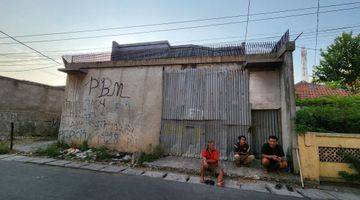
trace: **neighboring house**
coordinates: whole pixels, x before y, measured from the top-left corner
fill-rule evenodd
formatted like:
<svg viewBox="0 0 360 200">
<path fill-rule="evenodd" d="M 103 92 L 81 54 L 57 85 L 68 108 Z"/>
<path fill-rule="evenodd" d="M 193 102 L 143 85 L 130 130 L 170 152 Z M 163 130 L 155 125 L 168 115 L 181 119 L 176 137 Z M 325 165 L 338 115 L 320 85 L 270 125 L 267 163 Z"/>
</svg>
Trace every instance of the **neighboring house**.
<svg viewBox="0 0 360 200">
<path fill-rule="evenodd" d="M 279 41 L 251 43 L 236 45 L 216 45 L 212 46 L 188 45 L 172 46 L 166 41 L 120 45 L 113 41 L 112 53 L 90 54 L 63 56 L 65 68 L 59 70 L 68 73 L 65 94 L 65 99 L 60 126 L 59 139 L 68 142 L 80 142 L 87 140 L 90 145 L 98 146 L 103 145 L 121 151 L 135 152 L 148 150 L 160 144 L 164 147 L 167 154 L 198 157 L 207 140 L 214 139 L 223 159 L 232 158 L 233 144 L 239 135 L 246 135 L 256 155 L 260 155 L 260 148 L 269 135 L 278 135 L 287 155 L 291 154 L 292 147 L 296 142 L 292 121 L 295 113 L 295 107 L 292 53 L 296 44 L 289 41 L 288 31 Z"/>
<path fill-rule="evenodd" d="M 61 108 L 63 100 L 65 86 L 58 87 L 50 86 L 33 82 L 21 80 L 0 76 L 0 139 L 6 138 L 10 135 L 11 123 L 12 121 L 14 124 L 14 129 L 15 135 L 21 135 L 28 136 L 57 134 L 60 123 Z"/>
<path fill-rule="evenodd" d="M 302 99 L 311 98 L 315 98 L 325 96 L 335 96 L 333 95 L 347 96 L 351 94 L 347 91 L 342 89 L 334 89 L 327 86 L 313 83 L 309 83 L 305 81 L 301 81 L 295 84 L 295 92 L 296 98 Z"/>
</svg>

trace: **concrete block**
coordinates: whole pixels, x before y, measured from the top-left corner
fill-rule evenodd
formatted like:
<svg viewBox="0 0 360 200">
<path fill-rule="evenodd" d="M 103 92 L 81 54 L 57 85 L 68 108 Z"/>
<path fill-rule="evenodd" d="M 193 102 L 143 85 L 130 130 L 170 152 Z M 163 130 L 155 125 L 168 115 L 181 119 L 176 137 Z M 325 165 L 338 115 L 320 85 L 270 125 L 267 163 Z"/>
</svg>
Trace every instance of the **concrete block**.
<svg viewBox="0 0 360 200">
<path fill-rule="evenodd" d="M 14 156 L 10 156 L 2 159 L 2 160 L 7 161 L 13 161 L 24 158 L 24 156 L 18 155 L 12 155 Z"/>
<path fill-rule="evenodd" d="M 186 182 L 189 178 L 189 176 L 184 174 L 168 173 L 166 177 L 163 179 L 168 180 L 183 182 Z"/>
<path fill-rule="evenodd" d="M 224 187 L 229 188 L 240 189 L 240 186 L 237 181 L 231 180 L 225 180 L 224 183 Z"/>
<path fill-rule="evenodd" d="M 142 170 L 130 168 L 128 168 L 123 171 L 121 173 L 129 175 L 141 175 L 145 172 Z"/>
<path fill-rule="evenodd" d="M 360 196 L 358 194 L 350 193 L 341 192 L 331 191 L 325 191 L 335 197 L 336 199 L 347 200 L 360 200 Z"/>
<path fill-rule="evenodd" d="M 57 160 L 47 163 L 47 165 L 58 166 L 64 167 L 66 164 L 71 163 L 71 161 L 63 160 Z"/>
<path fill-rule="evenodd" d="M 23 158 L 19 159 L 15 160 L 17 161 L 22 162 L 29 162 L 38 158 L 34 157 L 31 157 L 25 156 Z"/>
<path fill-rule="evenodd" d="M 304 197 L 295 190 L 295 187 L 293 192 L 287 190 L 286 185 L 285 187 L 284 183 L 281 189 L 277 189 L 275 188 L 275 184 L 270 183 L 266 183 L 266 187 L 270 192 L 274 194 L 281 195 L 292 196 L 301 198 Z"/>
<path fill-rule="evenodd" d="M 26 156 L 18 155 L 17 156 L 13 156 L 11 160 L 14 161 L 21 161 L 22 159 L 26 159 L 27 157 Z"/>
<path fill-rule="evenodd" d="M 42 164 L 48 163 L 56 160 L 52 158 L 34 158 L 34 159 L 29 161 L 29 163 Z"/>
<path fill-rule="evenodd" d="M 143 174 L 141 175 L 146 176 L 157 178 L 162 178 L 166 176 L 167 174 L 167 173 L 155 171 L 147 171 Z"/>
<path fill-rule="evenodd" d="M 269 192 L 266 188 L 266 187 L 265 183 L 242 183 L 240 187 L 241 189 L 246 190 L 254 191 L 259 192 L 269 193 Z"/>
<path fill-rule="evenodd" d="M 298 188 L 300 189 L 296 189 L 297 191 L 305 197 L 312 199 L 335 199 L 335 197 L 334 197 L 325 191 L 316 189 L 304 189 Z"/>
<path fill-rule="evenodd" d="M 14 155 L 8 154 L 2 154 L 4 155 L 0 155 L 0 159 L 2 159 L 13 156 Z"/>
<path fill-rule="evenodd" d="M 79 168 L 83 166 L 87 165 L 90 163 L 75 162 L 69 162 L 71 163 L 65 164 L 65 167 L 72 168 Z"/>
<path fill-rule="evenodd" d="M 84 169 L 86 169 L 96 171 L 98 171 L 108 166 L 106 165 L 94 163 L 90 163 L 92 164 L 82 166 L 79 168 Z"/>
<path fill-rule="evenodd" d="M 188 182 L 189 183 L 195 183 L 200 184 L 200 177 L 198 176 L 190 176 Z"/>
<path fill-rule="evenodd" d="M 128 167 L 122 166 L 118 166 L 110 165 L 106 167 L 100 170 L 100 171 L 112 173 L 117 173 L 122 171 L 126 169 Z"/>
</svg>

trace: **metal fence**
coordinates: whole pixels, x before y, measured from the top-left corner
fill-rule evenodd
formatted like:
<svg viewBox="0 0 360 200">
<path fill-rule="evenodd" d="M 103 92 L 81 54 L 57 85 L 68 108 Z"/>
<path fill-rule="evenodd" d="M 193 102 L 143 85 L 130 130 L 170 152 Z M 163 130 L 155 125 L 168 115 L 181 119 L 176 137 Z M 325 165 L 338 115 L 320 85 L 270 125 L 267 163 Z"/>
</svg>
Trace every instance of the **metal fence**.
<svg viewBox="0 0 360 200">
<path fill-rule="evenodd" d="M 289 39 L 289 31 L 286 31 L 279 41 L 260 42 L 246 43 L 227 43 L 197 45 L 184 45 L 170 46 L 162 48 L 148 48 L 125 51 L 117 51 L 100 53 L 86 54 L 80 55 L 64 56 L 64 59 L 71 63 L 95 62 L 110 61 L 121 61 L 158 59 L 171 58 L 194 57 L 203 57 L 226 56 L 251 55 L 254 54 L 265 54 L 276 53 Z"/>
</svg>

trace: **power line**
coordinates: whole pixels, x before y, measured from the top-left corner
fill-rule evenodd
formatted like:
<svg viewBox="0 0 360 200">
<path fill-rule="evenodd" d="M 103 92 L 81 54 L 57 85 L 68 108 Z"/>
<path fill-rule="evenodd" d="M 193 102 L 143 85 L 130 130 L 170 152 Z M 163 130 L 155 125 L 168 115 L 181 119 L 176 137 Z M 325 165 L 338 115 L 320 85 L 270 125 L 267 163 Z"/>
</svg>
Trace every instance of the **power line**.
<svg viewBox="0 0 360 200">
<path fill-rule="evenodd" d="M 52 58 L 51 58 L 48 56 L 35 49 L 31 47 L 16 39 L 10 35 L 0 30 L 0 32 L 13 40 L 22 45 L 36 52 L 44 57 L 45 57 L 54 62 L 60 65 L 63 65 L 54 59 Z"/>
<path fill-rule="evenodd" d="M 248 0 L 247 15 L 246 26 L 245 31 L 245 35 L 244 42 L 246 42 L 247 38 L 248 26 L 249 20 L 250 8 L 251 0 Z"/>
<path fill-rule="evenodd" d="M 115 30 L 128 29 L 135 28 L 148 27 L 165 25 L 182 24 L 184 23 L 199 22 L 216 20 L 225 19 L 229 19 L 243 17 L 247 17 L 247 15 L 241 14 L 243 15 L 238 15 L 224 16 L 208 18 L 202 18 L 190 20 L 174 21 L 158 23 L 145 24 L 129 26 L 112 27 L 96 29 L 87 29 L 71 31 L 53 32 L 47 33 L 33 34 L 23 35 L 19 35 L 13 36 L 17 38 L 24 37 L 30 37 L 45 36 L 54 35 L 71 34 L 75 33 L 92 32 Z M 275 14 L 287 12 L 301 11 L 306 10 L 316 9 L 317 7 L 315 6 L 313 7 L 308 7 L 289 9 L 273 11 L 261 12 L 257 13 L 249 14 L 249 16 L 254 16 L 271 14 Z M 352 2 L 346 3 L 334 4 L 323 6 L 320 7 L 322 8 L 326 8 L 333 7 L 350 5 L 359 4 L 359 0 L 358 2 Z M 0 39 L 7 38 L 5 37 L 0 37 Z"/>
<path fill-rule="evenodd" d="M 42 51 L 43 53 L 46 52 L 50 52 L 48 53 L 55 52 L 59 52 L 61 53 L 79 51 L 89 50 L 100 49 L 111 49 L 111 47 L 91 47 L 91 48 L 71 49 L 65 49 L 59 50 L 61 49 L 56 50 Z M 172 42 L 170 43 L 175 44 L 183 42 L 193 42 L 211 40 L 231 39 L 236 38 L 240 38 L 242 37 L 236 35 L 236 36 L 219 37 L 213 38 L 209 38 L 197 40 L 178 41 Z M 323 27 L 327 29 L 324 29 L 320 30 L 320 32 L 332 30 L 339 29 L 339 30 L 352 28 L 357 27 L 359 27 L 360 25 L 344 25 L 346 26 L 336 27 Z M 33 53 L 27 52 L 9 52 L 7 53 L 0 53 L 0 56 L 15 55 L 31 54 Z M 267 33 L 253 34 L 253 36 L 260 35 L 273 35 L 275 36 L 270 38 L 275 38 L 283 34 L 282 32 L 278 32 L 276 33 Z M 309 30 L 313 30 L 310 28 L 308 29 L 297 30 L 293 32 L 306 32 Z M 270 37 L 263 37 L 265 38 L 259 38 L 261 39 L 265 39 Z M 37 56 L 26 56 L 29 57 L 39 57 Z M 62 55 L 60 54 L 53 54 L 56 55 Z M 22 59 L 25 56 L 21 56 Z M 310 34 L 308 33 L 303 33 L 306 34 Z"/>
<path fill-rule="evenodd" d="M 237 38 L 243 38 L 240 36 L 228 36 L 224 37 L 218 37 L 208 38 L 196 40 L 176 41 L 170 43 L 175 44 L 181 43 L 188 42 L 188 43 L 201 41 L 212 40 L 232 39 Z M 360 24 L 357 24 L 353 25 L 347 25 L 339 27 L 329 27 L 319 30 L 319 32 L 328 32 L 332 31 L 348 29 L 358 27 L 360 27 Z M 267 39 L 276 38 L 277 38 L 281 36 L 282 32 L 277 32 L 279 33 L 269 33 L 255 34 L 252 36 L 259 35 L 268 35 L 265 37 L 254 37 L 249 40 Z M 316 32 L 315 31 L 307 32 L 308 30 L 312 30 L 310 29 L 301 29 L 303 30 L 298 30 L 294 32 L 304 32 L 303 36 L 304 35 L 312 35 Z M 97 49 L 95 48 L 88 48 L 86 49 L 75 49 L 71 50 L 71 49 L 58 50 L 55 52 L 70 52 L 76 50 L 86 50 Z M 24 53 L 12 53 L 15 54 L 26 54 Z M 60 54 L 55 54 L 58 55 L 62 55 Z M 47 51 L 45 52 L 49 52 L 51 51 Z M 107 48 L 105 49 L 110 49 L 108 48 Z M 7 53 L 4 54 L 7 55 Z"/>
<path fill-rule="evenodd" d="M 142 34 L 160 32 L 165 32 L 179 30 L 195 29 L 207 27 L 223 26 L 233 24 L 245 23 L 247 21 L 233 21 L 235 22 L 220 23 L 192 26 L 182 27 L 167 29 L 160 29 L 148 31 L 131 32 L 118 34 L 100 35 L 94 36 L 76 37 L 64 38 L 54 39 L 36 40 L 24 41 L 24 43 L 37 43 L 50 42 L 65 41 L 70 40 L 89 39 L 107 37 L 130 35 Z M 311 12 L 309 13 L 296 14 L 290 15 L 273 17 L 267 18 L 263 18 L 251 20 L 248 21 L 250 22 L 264 21 L 266 20 L 281 19 L 291 17 L 295 17 L 311 15 L 318 13 L 316 12 Z M 321 13 L 326 13 L 344 11 L 348 10 L 359 9 L 360 5 L 356 7 L 340 9 L 336 9 L 318 12 Z M 12 42 L 7 42 L 9 43 L 0 43 L 1 44 L 17 44 Z"/>
</svg>

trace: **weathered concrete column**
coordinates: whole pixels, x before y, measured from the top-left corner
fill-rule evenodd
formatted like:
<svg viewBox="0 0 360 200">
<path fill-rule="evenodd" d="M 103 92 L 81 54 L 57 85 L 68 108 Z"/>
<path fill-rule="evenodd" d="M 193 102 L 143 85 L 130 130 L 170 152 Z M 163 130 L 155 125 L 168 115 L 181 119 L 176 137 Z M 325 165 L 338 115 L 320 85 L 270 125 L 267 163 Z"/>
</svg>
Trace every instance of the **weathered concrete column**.
<svg viewBox="0 0 360 200">
<path fill-rule="evenodd" d="M 286 51 L 282 54 L 283 62 L 281 68 L 280 77 L 281 99 L 281 120 L 282 138 L 283 146 L 285 153 L 288 157 L 292 158 L 292 161 L 288 161 L 293 163 L 292 164 L 294 172 L 297 172 L 298 170 L 297 160 L 295 148 L 297 148 L 297 141 L 295 131 L 295 127 L 294 123 L 296 107 L 295 102 L 294 80 L 293 69 L 293 63 L 292 54 L 293 48 L 290 48 L 285 50 Z"/>
</svg>

